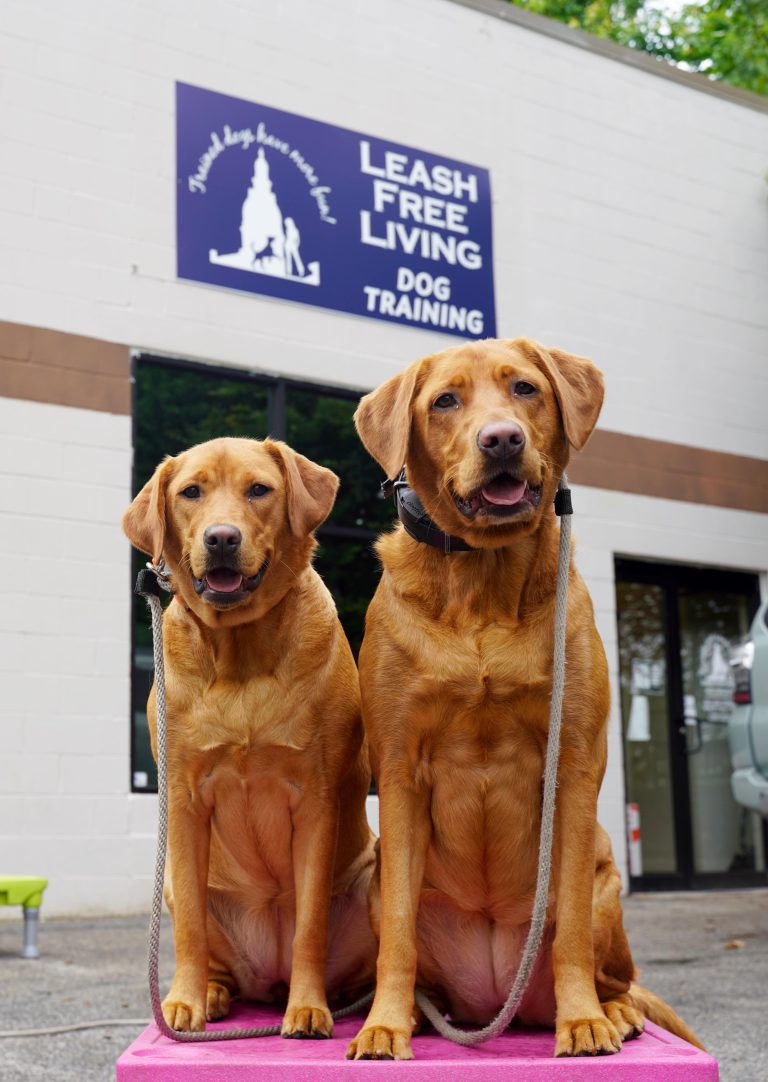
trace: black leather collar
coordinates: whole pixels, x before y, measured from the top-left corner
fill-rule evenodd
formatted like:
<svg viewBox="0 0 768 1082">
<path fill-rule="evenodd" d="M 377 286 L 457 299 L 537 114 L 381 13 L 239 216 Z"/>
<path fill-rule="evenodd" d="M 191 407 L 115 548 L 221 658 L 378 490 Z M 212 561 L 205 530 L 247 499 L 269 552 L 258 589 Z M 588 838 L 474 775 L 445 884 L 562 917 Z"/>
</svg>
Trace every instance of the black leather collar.
<svg viewBox="0 0 768 1082">
<path fill-rule="evenodd" d="M 474 551 L 472 547 L 460 538 L 445 533 L 432 521 L 415 492 L 407 482 L 404 468 L 395 480 L 386 480 L 381 487 L 385 494 L 393 494 L 397 514 L 407 533 L 416 541 L 428 544 L 446 554 L 458 551 Z"/>
<path fill-rule="evenodd" d="M 408 484 L 404 466 L 397 478 L 384 480 L 381 485 L 382 492 L 386 495 L 393 495 L 397 514 L 407 533 L 418 542 L 427 544 L 442 551 L 445 555 L 458 551 L 476 551 L 470 545 L 460 538 L 445 533 L 431 520 L 414 490 Z M 573 514 L 571 493 L 564 476 L 555 495 L 554 504 L 555 513 L 559 517 Z"/>
</svg>

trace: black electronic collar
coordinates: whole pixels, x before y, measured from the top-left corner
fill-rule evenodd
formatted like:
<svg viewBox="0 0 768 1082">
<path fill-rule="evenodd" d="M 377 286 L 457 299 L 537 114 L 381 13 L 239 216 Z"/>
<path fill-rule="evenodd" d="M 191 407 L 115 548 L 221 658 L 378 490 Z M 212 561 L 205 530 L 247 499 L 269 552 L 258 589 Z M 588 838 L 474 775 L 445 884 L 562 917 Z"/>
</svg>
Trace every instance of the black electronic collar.
<svg viewBox="0 0 768 1082">
<path fill-rule="evenodd" d="M 460 538 L 445 533 L 431 520 L 417 495 L 407 482 L 404 468 L 395 480 L 388 479 L 380 486 L 385 495 L 393 494 L 397 514 L 407 533 L 418 542 L 427 544 L 441 551 L 446 555 L 458 551 L 473 551 L 472 547 Z"/>
<path fill-rule="evenodd" d="M 397 514 L 407 533 L 418 542 L 427 544 L 441 551 L 446 555 L 458 551 L 476 551 L 463 539 L 444 533 L 430 518 L 417 495 L 407 482 L 405 466 L 395 480 L 388 479 L 381 484 L 381 490 L 386 495 L 393 495 Z M 571 493 L 569 488 L 563 487 L 557 490 L 554 502 L 555 514 L 559 516 L 572 514 Z"/>
</svg>

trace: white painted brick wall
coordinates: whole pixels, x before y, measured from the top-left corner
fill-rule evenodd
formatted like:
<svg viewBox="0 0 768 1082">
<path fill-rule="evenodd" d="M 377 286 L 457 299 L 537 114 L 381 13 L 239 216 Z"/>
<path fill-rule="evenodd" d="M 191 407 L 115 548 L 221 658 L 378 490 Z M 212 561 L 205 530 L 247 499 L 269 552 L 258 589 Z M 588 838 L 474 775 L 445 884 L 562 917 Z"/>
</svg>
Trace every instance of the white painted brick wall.
<svg viewBox="0 0 768 1082">
<path fill-rule="evenodd" d="M 130 498 L 131 419 L 92 411 L 0 398 L 0 558 L 5 569 L 6 589 L 0 613 L 0 746 L 0 848 L 3 870 L 13 874 L 44 874 L 51 880 L 45 899 L 45 912 L 102 910 L 104 906 L 125 909 L 113 882 L 128 883 L 136 843 L 129 808 L 129 640 L 128 547 L 118 521 Z M 132 907 L 139 901 L 139 893 L 128 891 Z M 147 842 L 147 868 L 151 861 L 151 845 Z"/>
<path fill-rule="evenodd" d="M 454 341 L 435 334 L 175 281 L 174 80 L 180 80 L 486 166 L 491 170 L 499 334 L 526 334 L 593 356 L 607 374 L 608 393 L 602 423 L 607 429 L 768 458 L 764 405 L 768 397 L 768 254 L 764 171 L 768 116 L 441 0 L 362 5 L 353 0 L 248 5 L 234 0 L 112 0 L 107 6 L 92 0 L 4 0 L 0 34 L 0 318 L 63 330 L 169 353 L 357 387 L 372 387 L 412 358 Z M 128 794 L 129 633 L 128 548 L 117 527 L 129 490 L 130 423 L 127 418 L 29 403 L 0 402 L 0 557 L 13 571 L 0 608 L 1 719 L 4 756 L 0 762 L 0 832 L 12 869 L 51 875 L 46 911 L 146 907 L 156 801 Z M 616 685 L 616 640 L 613 563 L 614 553 L 760 570 L 766 567 L 766 522 L 759 516 L 580 488 L 577 494 L 578 559 L 592 590 Z M 621 747 L 617 706 L 613 706 L 610 760 L 600 808 L 621 858 L 624 849 Z M 99 588 L 80 590 L 87 571 Z"/>
</svg>

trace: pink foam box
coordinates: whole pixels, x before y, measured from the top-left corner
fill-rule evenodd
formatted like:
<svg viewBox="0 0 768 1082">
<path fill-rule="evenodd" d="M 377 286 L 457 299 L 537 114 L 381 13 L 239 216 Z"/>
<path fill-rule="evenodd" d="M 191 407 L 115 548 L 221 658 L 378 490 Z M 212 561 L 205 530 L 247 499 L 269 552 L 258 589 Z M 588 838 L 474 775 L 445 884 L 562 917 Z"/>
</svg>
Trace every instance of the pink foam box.
<svg viewBox="0 0 768 1082">
<path fill-rule="evenodd" d="M 345 1046 L 361 1026 L 362 1016 L 337 1021 L 333 1039 L 321 1041 L 284 1040 L 278 1037 L 196 1044 L 176 1043 L 160 1035 L 152 1023 L 118 1059 L 116 1071 L 117 1082 L 360 1082 L 373 1077 L 391 1082 L 588 1082 L 718 1082 L 718 1065 L 712 1057 L 649 1022 L 643 1037 L 626 1043 L 620 1052 L 612 1056 L 553 1059 L 554 1035 L 546 1031 L 511 1030 L 476 1049 L 459 1048 L 430 1030 L 412 1040 L 416 1059 L 397 1062 L 352 1061 L 344 1059 Z M 270 1025 L 280 1021 L 280 1015 L 269 1009 L 237 1004 L 226 1021 L 212 1024 L 211 1028 Z"/>
</svg>

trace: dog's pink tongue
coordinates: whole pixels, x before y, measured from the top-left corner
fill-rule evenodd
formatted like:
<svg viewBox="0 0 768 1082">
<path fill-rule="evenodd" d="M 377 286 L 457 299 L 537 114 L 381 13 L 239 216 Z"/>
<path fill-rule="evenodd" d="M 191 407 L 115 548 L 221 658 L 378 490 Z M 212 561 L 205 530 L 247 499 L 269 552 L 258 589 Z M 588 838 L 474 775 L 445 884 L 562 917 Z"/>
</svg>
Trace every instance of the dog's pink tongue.
<svg viewBox="0 0 768 1082">
<path fill-rule="evenodd" d="M 498 505 L 513 505 L 519 502 L 523 497 L 526 487 L 526 481 L 517 481 L 505 475 L 492 480 L 482 491 L 483 497 L 490 503 Z"/>
<path fill-rule="evenodd" d="M 207 573 L 206 578 L 208 587 L 217 592 L 234 592 L 240 588 L 243 579 L 242 575 L 230 569 L 224 568 L 216 568 Z"/>
</svg>

